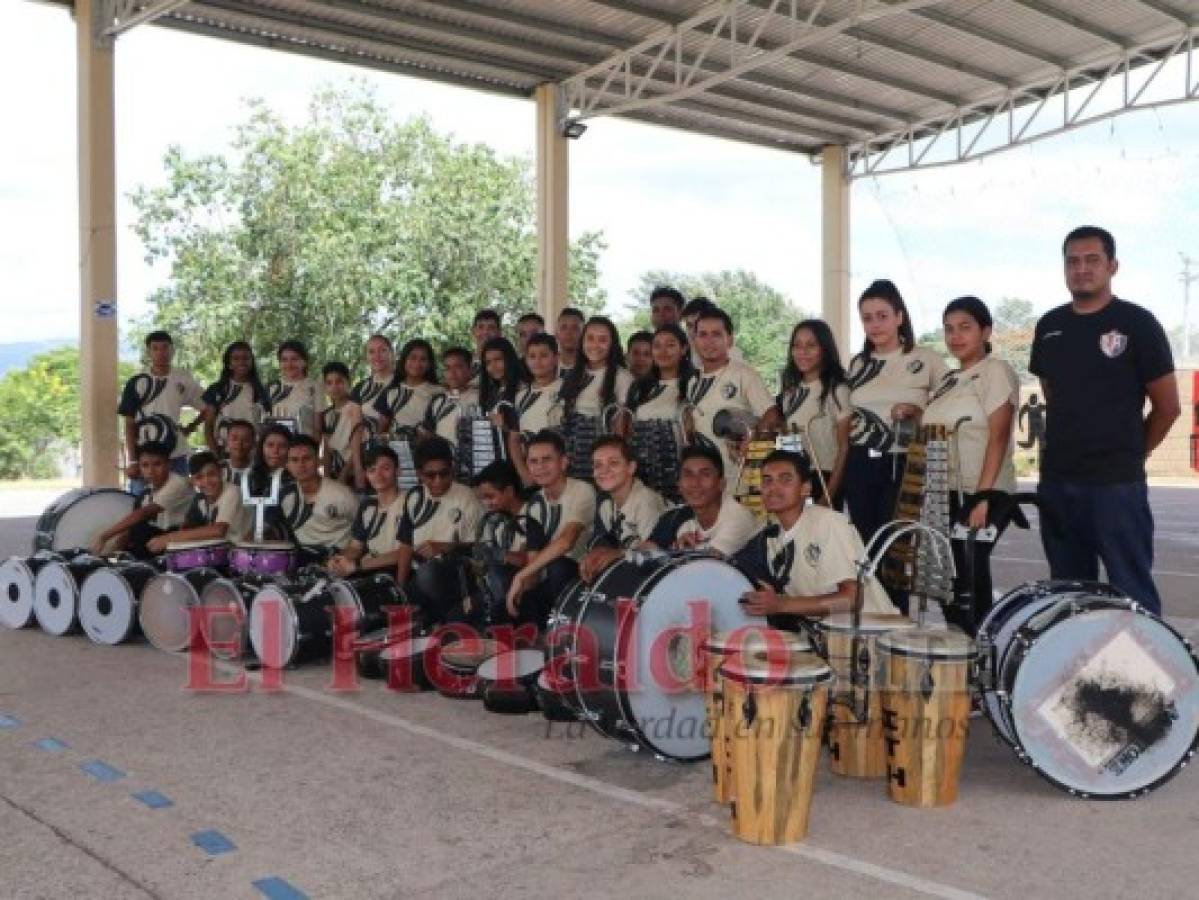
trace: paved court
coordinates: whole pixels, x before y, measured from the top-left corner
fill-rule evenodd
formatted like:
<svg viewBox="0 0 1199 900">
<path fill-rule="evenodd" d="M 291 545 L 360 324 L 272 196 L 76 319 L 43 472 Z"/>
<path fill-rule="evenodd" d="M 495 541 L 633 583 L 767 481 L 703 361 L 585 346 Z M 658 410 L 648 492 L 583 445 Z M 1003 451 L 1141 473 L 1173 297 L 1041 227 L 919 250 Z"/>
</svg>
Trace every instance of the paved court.
<svg viewBox="0 0 1199 900">
<path fill-rule="evenodd" d="M 809 840 L 787 849 L 750 847 L 729 836 L 724 810 L 711 802 L 707 767 L 663 763 L 578 729 L 529 717 L 492 716 L 474 702 L 388 692 L 372 681 L 353 694 L 330 693 L 326 666 L 285 672 L 283 692 L 265 694 L 252 680 L 246 693 L 219 695 L 187 692 L 185 661 L 140 644 L 98 647 L 79 637 L 55 639 L 35 630 L 0 634 L 0 897 L 532 897 L 873 897 L 1191 896 L 1199 869 L 1193 850 L 1199 827 L 1199 778 L 1189 769 L 1157 793 L 1134 803 L 1072 801 L 1016 762 L 982 719 L 973 723 L 959 802 L 946 810 L 902 809 L 885 798 L 881 784 L 818 776 Z M 1159 578 L 1168 610 L 1190 633 L 1198 632 L 1199 491 L 1154 490 L 1159 533 Z M 1010 534 L 997 551 L 997 585 L 1003 588 L 1044 574 L 1035 535 Z M 0 556 L 25 550 L 33 520 L 0 521 Z"/>
</svg>

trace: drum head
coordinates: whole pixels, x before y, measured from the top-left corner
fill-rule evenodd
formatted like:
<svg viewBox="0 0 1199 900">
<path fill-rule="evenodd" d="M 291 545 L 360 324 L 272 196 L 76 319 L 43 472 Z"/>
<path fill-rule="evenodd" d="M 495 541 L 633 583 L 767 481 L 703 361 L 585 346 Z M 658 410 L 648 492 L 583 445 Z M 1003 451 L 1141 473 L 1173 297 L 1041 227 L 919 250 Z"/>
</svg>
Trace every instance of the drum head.
<svg viewBox="0 0 1199 900">
<path fill-rule="evenodd" d="M 173 573 L 163 573 L 151 579 L 143 590 L 139 606 L 139 618 L 143 632 L 152 645 L 167 652 L 179 652 L 187 649 L 191 644 L 192 622 L 191 609 L 199 604 L 199 595 L 187 577 Z"/>
<path fill-rule="evenodd" d="M 51 562 L 42 567 L 35 578 L 34 603 L 35 615 L 43 630 L 52 635 L 61 636 L 71 631 L 77 620 L 78 598 L 78 587 L 67 563 Z"/>
<path fill-rule="evenodd" d="M 0 624 L 11 629 L 25 628 L 34 621 L 34 575 L 23 559 L 12 557 L 0 564 Z"/>
<path fill-rule="evenodd" d="M 297 649 L 299 625 L 292 601 L 285 590 L 278 584 L 267 584 L 255 594 L 250 611 L 250 641 L 256 656 L 266 665 L 273 668 L 281 668 L 289 664 L 294 657 Z"/>
<path fill-rule="evenodd" d="M 863 613 L 860 615 L 858 632 L 862 634 L 881 634 L 907 628 L 915 628 L 915 622 L 901 614 Z M 849 613 L 836 613 L 828 616 L 818 622 L 818 627 L 828 632 L 853 633 L 852 618 Z"/>
<path fill-rule="evenodd" d="M 891 632 L 879 638 L 878 647 L 881 652 L 897 656 L 913 657 L 921 659 L 950 661 L 969 660 L 976 655 L 975 644 L 969 636 L 957 629 L 943 629 L 911 628 Z"/>
<path fill-rule="evenodd" d="M 117 568 L 104 568 L 87 577 L 80 591 L 80 602 L 79 617 L 85 632 L 92 641 L 99 644 L 114 645 L 124 642 L 131 636 L 137 621 L 137 598 L 132 587 Z"/>
<path fill-rule="evenodd" d="M 64 550 L 90 547 L 95 538 L 108 526 L 120 520 L 133 509 L 136 501 L 132 494 L 111 488 L 81 488 L 69 492 L 59 497 L 47 508 L 39 520 L 34 540 L 34 549 Z"/>
<path fill-rule="evenodd" d="M 753 587 L 746 577 L 734 567 L 715 559 L 693 559 L 674 566 L 641 597 L 641 603 L 633 625 L 633 645 L 626 650 L 634 655 L 635 667 L 626 697 L 630 724 L 636 724 L 641 742 L 659 755 L 686 760 L 702 759 L 709 753 L 702 671 L 695 671 L 699 649 L 687 627 L 697 625 L 690 606 L 697 601 L 706 601 L 710 626 L 716 632 L 733 630 L 750 622 L 766 627 L 763 619 L 749 617 L 737 600 Z M 659 675 L 665 668 L 674 684 L 662 684 Z"/>
<path fill-rule="evenodd" d="M 203 540 L 197 541 L 172 542 L 168 544 L 166 550 L 167 552 L 209 548 L 226 547 L 230 545 L 227 541 L 219 540 Z"/>
<path fill-rule="evenodd" d="M 811 686 L 827 683 L 833 679 L 832 669 L 822 659 L 814 654 L 800 654 L 788 661 L 773 660 L 765 654 L 735 656 L 723 663 L 720 670 L 722 677 L 744 684 Z"/>
<path fill-rule="evenodd" d="M 1129 609 L 1073 606 L 1042 630 L 1030 623 L 1036 641 L 1015 655 L 1003 678 L 1012 682 L 1007 702 L 1018 747 L 1037 770 L 1054 783 L 1072 793 L 1093 798 L 1131 798 L 1152 789 L 1176 773 L 1194 752 L 1199 736 L 1199 661 L 1176 631 L 1154 616 Z"/>
<path fill-rule="evenodd" d="M 483 661 L 477 668 L 477 675 L 482 680 L 507 684 L 532 678 L 540 673 L 544 666 L 544 652 L 535 649 L 526 648 L 512 651 L 500 653 Z"/>
<path fill-rule="evenodd" d="M 225 659 L 239 658 L 245 651 L 245 637 L 248 620 L 248 600 L 243 594 L 248 588 L 226 578 L 219 578 L 206 585 L 200 596 L 200 603 L 204 610 L 202 621 L 206 642 L 214 656 Z"/>
</svg>

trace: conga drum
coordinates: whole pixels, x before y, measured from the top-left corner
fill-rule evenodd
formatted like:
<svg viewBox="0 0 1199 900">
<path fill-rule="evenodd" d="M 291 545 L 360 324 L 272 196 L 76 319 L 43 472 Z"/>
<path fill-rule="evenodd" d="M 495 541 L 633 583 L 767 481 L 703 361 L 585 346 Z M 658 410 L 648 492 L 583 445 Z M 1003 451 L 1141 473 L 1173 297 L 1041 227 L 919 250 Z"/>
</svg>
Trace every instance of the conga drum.
<svg viewBox="0 0 1199 900">
<path fill-rule="evenodd" d="M 703 644 L 705 667 L 705 695 L 711 745 L 712 772 L 716 801 L 726 804 L 732 800 L 732 770 L 731 737 L 724 727 L 724 696 L 721 682 L 720 667 L 737 653 L 751 654 L 756 657 L 769 655 L 784 663 L 796 654 L 812 652 L 811 641 L 804 635 L 753 626 L 746 626 L 736 630 L 713 633 Z"/>
<path fill-rule="evenodd" d="M 824 636 L 828 661 L 836 677 L 833 700 L 830 704 L 828 739 L 832 773 L 843 776 L 866 778 L 881 778 L 887 775 L 887 757 L 882 725 L 881 705 L 877 680 L 878 664 L 877 639 L 884 634 L 916 626 L 904 615 L 863 613 L 860 617 L 856 646 L 851 616 L 847 614 L 831 615 L 819 623 Z M 865 685 L 855 690 L 850 679 L 855 662 L 866 677 Z M 865 720 L 858 718 L 864 701 Z"/>
<path fill-rule="evenodd" d="M 881 706 L 887 753 L 888 792 L 893 800 L 905 805 L 921 807 L 946 806 L 956 801 L 960 771 L 964 755 L 970 711 L 969 676 L 975 649 L 973 641 L 963 632 L 914 629 L 884 634 L 877 643 L 881 661 Z"/>
<path fill-rule="evenodd" d="M 820 752 L 820 741 L 832 672 L 825 662 L 815 655 L 799 655 L 784 664 L 765 658 L 741 655 L 728 659 L 721 667 L 726 712 L 725 723 L 732 740 L 734 798 L 731 805 L 733 834 L 748 843 L 773 845 L 797 842 L 806 836 L 812 795 Z"/>
</svg>

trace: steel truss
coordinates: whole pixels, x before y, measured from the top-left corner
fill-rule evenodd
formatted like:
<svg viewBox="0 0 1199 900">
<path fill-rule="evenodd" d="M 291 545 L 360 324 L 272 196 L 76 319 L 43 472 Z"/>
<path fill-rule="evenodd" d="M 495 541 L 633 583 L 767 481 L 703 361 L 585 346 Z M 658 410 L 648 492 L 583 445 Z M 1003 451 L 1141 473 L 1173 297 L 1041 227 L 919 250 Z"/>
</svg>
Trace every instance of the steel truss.
<svg viewBox="0 0 1199 900">
<path fill-rule="evenodd" d="M 823 18 L 827 0 L 820 0 L 804 10 L 797 0 L 718 0 L 676 26 L 665 27 L 647 39 L 567 79 L 562 84 L 573 121 L 607 115 L 622 115 L 692 98 L 808 46 L 816 45 L 871 21 L 942 4 L 949 0 L 856 0 L 852 12 L 838 19 Z M 776 35 L 781 24 L 787 28 L 787 40 L 766 47 L 762 37 L 768 23 Z M 688 52 L 688 45 L 700 44 L 699 53 Z M 723 58 L 715 60 L 713 50 L 719 45 Z"/>
<path fill-rule="evenodd" d="M 1064 70 L 1047 83 L 1006 92 L 999 100 L 992 98 L 959 108 L 952 117 L 927 119 L 848 147 L 847 174 L 851 179 L 946 166 L 983 158 L 1011 148 L 1031 143 L 1134 110 L 1168 106 L 1199 99 L 1199 28 L 1191 26 L 1171 45 L 1163 47 L 1161 43 L 1128 49 L 1109 65 L 1099 69 Z M 1160 75 L 1169 62 L 1177 56 L 1184 56 L 1182 76 L 1167 95 L 1149 94 L 1151 88 L 1167 83 Z M 1101 93 L 1106 98 L 1119 88 L 1118 99 L 1095 102 Z"/>
<path fill-rule="evenodd" d="M 191 0 L 101 0 L 96 6 L 96 20 L 93 27 L 96 39 L 107 44 L 120 35 L 139 25 L 148 23 L 187 4 Z"/>
</svg>

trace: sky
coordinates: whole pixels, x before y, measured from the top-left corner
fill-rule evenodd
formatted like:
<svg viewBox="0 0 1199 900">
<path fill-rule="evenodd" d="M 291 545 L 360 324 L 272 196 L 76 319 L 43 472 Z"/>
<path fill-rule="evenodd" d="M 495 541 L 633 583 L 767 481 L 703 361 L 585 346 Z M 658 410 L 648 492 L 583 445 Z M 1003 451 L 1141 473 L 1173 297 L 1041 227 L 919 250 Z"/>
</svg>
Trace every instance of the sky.
<svg viewBox="0 0 1199 900">
<path fill-rule="evenodd" d="M 1039 311 L 1064 301 L 1059 241 L 1075 224 L 1103 224 L 1116 234 L 1122 268 L 1115 284 L 1118 294 L 1148 306 L 1168 327 L 1182 323 L 1181 252 L 1199 257 L 1199 103 L 1123 116 L 965 165 L 856 180 L 851 195 L 851 293 L 855 296 L 877 276 L 894 279 L 907 299 L 918 333 L 937 327 L 944 303 L 967 292 L 994 304 L 1007 295 L 1029 299 Z M 608 246 L 600 274 L 613 313 L 622 313 L 640 274 L 652 268 L 698 273 L 744 267 L 783 292 L 801 309 L 820 310 L 820 174 L 805 156 L 613 119 L 598 119 L 570 148 L 570 230 L 603 230 Z M 117 49 L 118 291 L 122 324 L 148 312 L 147 296 L 168 274 L 145 263 L 127 196 L 136 186 L 160 181 L 164 151 L 175 143 L 190 155 L 226 150 L 246 97 L 259 97 L 286 118 L 300 118 L 315 88 L 363 78 L 398 118 L 427 113 L 437 130 L 467 142 L 484 142 L 503 154 L 533 158 L 535 110 L 530 102 L 144 26 L 120 38 Z M 21 310 L 18 328 L 0 334 L 0 342 L 78 337 L 78 275 L 74 23 L 61 8 L 8 0 L 0 5 L 0 30 L 7 38 L 0 60 L 0 113 L 10 132 L 0 144 L 0 308 Z M 1192 287 L 1192 328 L 1199 324 L 1198 283 Z"/>
</svg>

